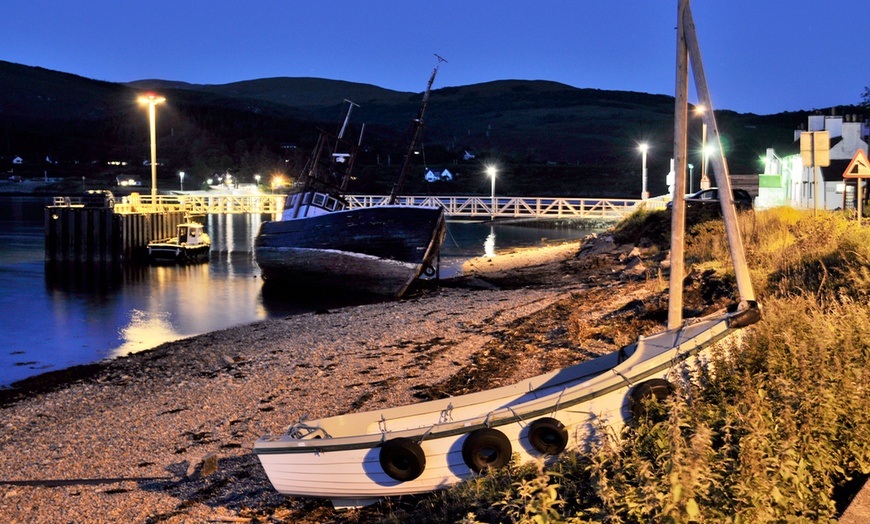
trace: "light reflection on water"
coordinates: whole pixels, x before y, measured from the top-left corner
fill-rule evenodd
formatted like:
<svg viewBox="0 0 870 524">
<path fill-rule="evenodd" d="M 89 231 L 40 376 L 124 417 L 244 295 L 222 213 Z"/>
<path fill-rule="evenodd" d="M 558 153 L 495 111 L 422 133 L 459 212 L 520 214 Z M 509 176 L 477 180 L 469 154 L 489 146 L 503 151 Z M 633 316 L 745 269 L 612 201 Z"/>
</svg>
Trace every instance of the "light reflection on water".
<svg viewBox="0 0 870 524">
<path fill-rule="evenodd" d="M 88 363 L 155 347 L 164 342 L 270 318 L 280 318 L 303 312 L 348 305 L 347 299 L 333 295 L 289 297 L 264 295 L 259 269 L 252 257 L 253 239 L 264 216 L 210 215 L 202 218 L 213 243 L 209 262 L 182 266 L 45 265 L 44 258 L 42 215 L 46 200 L 32 197 L 0 197 L 0 372 L 0 387 L 40 372 Z M 513 248 L 540 245 L 552 240 L 580 238 L 590 231 L 529 228 L 479 222 L 450 222 L 441 257 L 441 277 L 455 275 L 466 259 Z"/>
<path fill-rule="evenodd" d="M 147 312 L 134 309 L 130 313 L 130 323 L 121 328 L 119 333 L 122 344 L 112 351 L 111 357 L 123 356 L 155 347 L 161 344 L 183 338 L 183 334 L 177 332 L 170 319 L 170 312 Z"/>
</svg>

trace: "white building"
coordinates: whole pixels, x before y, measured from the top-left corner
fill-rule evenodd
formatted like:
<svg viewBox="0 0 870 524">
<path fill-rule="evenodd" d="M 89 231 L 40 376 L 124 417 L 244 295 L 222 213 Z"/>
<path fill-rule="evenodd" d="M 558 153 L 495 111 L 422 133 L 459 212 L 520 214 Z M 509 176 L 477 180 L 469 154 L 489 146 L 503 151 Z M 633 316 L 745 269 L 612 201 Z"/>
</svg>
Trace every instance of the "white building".
<svg viewBox="0 0 870 524">
<path fill-rule="evenodd" d="M 435 171 L 428 169 L 425 175 L 425 179 L 427 182 L 446 181 L 452 181 L 454 176 L 449 170 L 445 169 L 442 171 Z"/>
<path fill-rule="evenodd" d="M 823 209 L 853 208 L 855 204 L 855 181 L 845 183 L 842 175 L 859 149 L 868 154 L 868 135 L 870 131 L 867 120 L 863 120 L 856 115 L 810 115 L 806 130 L 800 129 L 795 131 L 793 145 L 786 151 L 777 152 L 769 148 L 766 155 L 764 173 L 759 175 L 759 195 L 757 201 L 758 207 L 770 207 L 785 205 L 801 208 L 813 208 L 816 204 L 816 182 L 821 190 L 818 194 L 818 208 Z M 813 167 L 805 165 L 800 153 L 800 134 L 807 132 L 827 131 L 830 139 L 829 151 L 830 165 L 825 167 Z"/>
</svg>

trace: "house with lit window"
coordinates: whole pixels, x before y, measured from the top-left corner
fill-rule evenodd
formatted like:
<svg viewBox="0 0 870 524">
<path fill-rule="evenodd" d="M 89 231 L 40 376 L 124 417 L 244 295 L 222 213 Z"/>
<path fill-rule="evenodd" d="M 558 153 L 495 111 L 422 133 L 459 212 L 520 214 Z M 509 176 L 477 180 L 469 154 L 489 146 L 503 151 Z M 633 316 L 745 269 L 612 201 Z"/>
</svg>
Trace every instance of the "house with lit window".
<svg viewBox="0 0 870 524">
<path fill-rule="evenodd" d="M 856 205 L 856 179 L 844 179 L 843 174 L 859 149 L 868 154 L 870 123 L 860 115 L 826 115 L 816 114 L 809 117 L 806 129 L 799 129 L 794 132 L 794 141 L 788 149 L 778 152 L 769 147 L 764 160 L 764 173 L 759 174 L 759 195 L 756 202 L 758 207 L 771 207 L 787 205 L 799 208 L 814 208 L 818 197 L 818 209 L 854 209 Z M 811 166 L 801 154 L 801 135 L 805 133 L 827 131 L 829 140 L 828 148 L 829 166 Z M 819 190 L 816 197 L 816 186 Z"/>
</svg>

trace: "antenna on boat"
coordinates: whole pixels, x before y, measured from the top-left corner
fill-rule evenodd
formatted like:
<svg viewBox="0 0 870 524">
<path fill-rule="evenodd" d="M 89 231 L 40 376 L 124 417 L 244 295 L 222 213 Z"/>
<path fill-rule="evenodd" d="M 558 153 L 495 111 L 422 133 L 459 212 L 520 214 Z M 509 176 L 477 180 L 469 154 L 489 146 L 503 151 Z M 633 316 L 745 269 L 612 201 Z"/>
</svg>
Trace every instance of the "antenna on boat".
<svg viewBox="0 0 870 524">
<path fill-rule="evenodd" d="M 398 179 L 392 190 L 388 204 L 395 204 L 398 194 L 401 192 L 410 167 L 410 164 L 417 138 L 423 125 L 423 118 L 433 83 L 441 63 L 448 61 L 437 54 L 434 55 L 438 58 L 438 62 L 432 73 L 427 85 L 422 101 L 418 116 L 414 121 L 414 129 L 407 153 L 406 153 L 401 171 Z"/>
<path fill-rule="evenodd" d="M 685 173 L 687 164 L 688 72 L 690 63 L 700 104 L 709 109 L 702 114 L 711 140 L 718 145 L 718 153 L 711 157 L 728 242 L 741 302 L 739 307 L 744 308 L 756 300 L 749 273 L 733 200 L 730 179 L 707 83 L 689 0 L 678 0 L 677 82 L 675 101 L 675 134 L 674 143 L 675 173 Z M 682 324 L 685 212 L 685 175 L 675 177 L 674 202 L 672 209 L 670 288 L 668 319 L 668 329 L 674 329 Z"/>
<path fill-rule="evenodd" d="M 359 105 L 355 103 L 348 99 L 344 99 L 344 102 L 347 102 L 349 105 L 348 110 L 339 133 L 338 135 L 338 139 L 342 139 L 348 123 L 353 107 L 359 107 Z"/>
</svg>

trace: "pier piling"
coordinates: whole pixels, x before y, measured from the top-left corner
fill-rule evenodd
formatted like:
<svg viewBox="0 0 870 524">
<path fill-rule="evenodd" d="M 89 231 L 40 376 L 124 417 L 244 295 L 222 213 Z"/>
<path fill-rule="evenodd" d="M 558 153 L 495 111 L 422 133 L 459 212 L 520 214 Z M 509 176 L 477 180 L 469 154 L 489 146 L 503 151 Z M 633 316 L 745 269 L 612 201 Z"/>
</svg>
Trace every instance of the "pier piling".
<svg viewBox="0 0 870 524">
<path fill-rule="evenodd" d="M 176 226 L 184 220 L 184 213 L 180 212 L 119 214 L 109 207 L 92 208 L 72 206 L 46 206 L 44 217 L 45 229 L 45 262 L 115 262 L 134 261 L 145 258 L 147 245 L 151 240 L 167 238 L 175 235 Z"/>
</svg>

